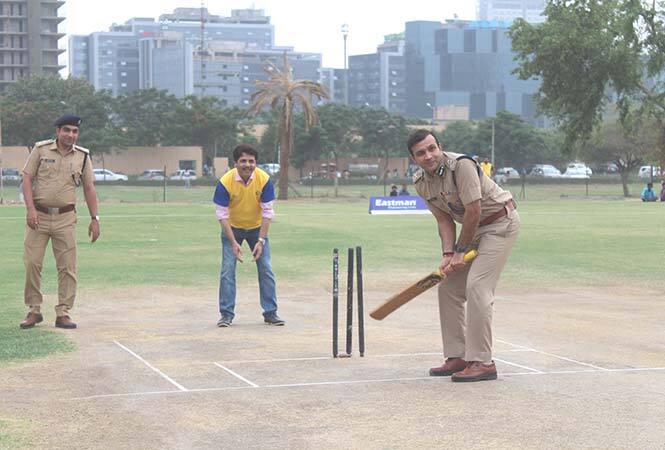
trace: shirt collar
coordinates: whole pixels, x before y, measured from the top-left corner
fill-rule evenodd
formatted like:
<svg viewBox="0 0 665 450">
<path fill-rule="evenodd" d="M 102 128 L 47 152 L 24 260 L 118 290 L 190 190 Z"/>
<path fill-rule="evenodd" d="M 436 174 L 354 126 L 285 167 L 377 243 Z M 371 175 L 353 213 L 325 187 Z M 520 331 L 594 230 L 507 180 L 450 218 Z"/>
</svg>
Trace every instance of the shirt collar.
<svg viewBox="0 0 665 450">
<path fill-rule="evenodd" d="M 244 184 L 244 185 L 248 185 L 252 181 L 256 170 L 252 171 L 249 178 L 245 184 L 245 182 L 240 175 L 238 170 L 236 169 L 235 177 L 235 181 L 237 181 Z"/>
</svg>

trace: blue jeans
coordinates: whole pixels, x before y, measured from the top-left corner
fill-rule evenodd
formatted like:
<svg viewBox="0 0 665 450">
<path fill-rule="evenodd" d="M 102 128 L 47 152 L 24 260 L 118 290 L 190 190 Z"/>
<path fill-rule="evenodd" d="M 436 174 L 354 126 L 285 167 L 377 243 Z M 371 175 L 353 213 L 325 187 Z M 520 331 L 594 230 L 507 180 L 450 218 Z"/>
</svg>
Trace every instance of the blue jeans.
<svg viewBox="0 0 665 450">
<path fill-rule="evenodd" d="M 226 315 L 232 318 L 235 316 L 234 311 L 236 300 L 236 258 L 233 252 L 232 242 L 221 232 L 222 247 L 222 261 L 220 277 L 219 300 L 219 310 L 222 315 Z M 275 277 L 271 265 L 269 240 L 266 236 L 264 247 L 260 258 L 256 261 L 257 265 L 260 296 L 260 302 L 264 316 L 277 312 Z M 248 230 L 232 228 L 235 239 L 241 246 L 243 241 L 247 241 L 251 251 L 258 241 L 260 228 Z M 251 259 L 251 252 L 244 260 Z"/>
</svg>

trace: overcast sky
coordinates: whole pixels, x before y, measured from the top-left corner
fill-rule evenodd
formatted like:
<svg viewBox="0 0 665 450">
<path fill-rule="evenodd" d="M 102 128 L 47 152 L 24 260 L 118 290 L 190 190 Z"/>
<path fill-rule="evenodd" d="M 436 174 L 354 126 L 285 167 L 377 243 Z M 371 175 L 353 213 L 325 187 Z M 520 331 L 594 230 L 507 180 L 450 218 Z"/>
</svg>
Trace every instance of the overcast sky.
<svg viewBox="0 0 665 450">
<path fill-rule="evenodd" d="M 378 44 L 383 42 L 383 35 L 404 31 L 404 22 L 415 20 L 443 21 L 454 18 L 455 13 L 461 19 L 475 19 L 476 9 L 476 0 L 413 0 L 401 2 L 392 2 L 384 0 L 266 0 L 260 1 L 208 0 L 203 2 L 211 14 L 229 16 L 232 9 L 260 8 L 270 17 L 275 30 L 275 45 L 294 47 L 296 51 L 322 53 L 324 67 L 343 68 L 343 38 L 340 30 L 343 23 L 348 24 L 347 55 L 374 53 Z M 150 17 L 158 19 L 159 15 L 172 12 L 176 7 L 200 7 L 202 2 L 198 0 L 66 0 L 59 13 L 67 19 L 60 26 L 60 31 L 69 34 L 87 34 L 97 31 L 107 31 L 112 23 L 123 23 L 131 17 Z M 61 47 L 67 47 L 67 38 L 62 38 Z"/>
</svg>

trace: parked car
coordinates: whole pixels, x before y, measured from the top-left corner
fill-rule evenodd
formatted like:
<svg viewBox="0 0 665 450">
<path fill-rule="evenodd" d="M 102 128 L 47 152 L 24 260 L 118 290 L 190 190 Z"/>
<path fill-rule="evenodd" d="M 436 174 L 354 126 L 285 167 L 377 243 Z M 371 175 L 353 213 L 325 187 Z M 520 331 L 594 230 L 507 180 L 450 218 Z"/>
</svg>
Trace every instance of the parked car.
<svg viewBox="0 0 665 450">
<path fill-rule="evenodd" d="M 653 169 L 653 175 L 654 177 L 662 175 L 661 174 L 661 168 L 657 166 L 641 166 L 638 172 L 638 177 L 641 178 L 649 178 L 651 177 L 652 167 Z"/>
<path fill-rule="evenodd" d="M 139 174 L 138 180 L 140 180 L 161 181 L 165 179 L 165 174 L 163 170 L 149 169 L 150 170 L 145 170 L 140 176 Z"/>
<path fill-rule="evenodd" d="M 511 167 L 504 167 L 498 169 L 495 173 L 494 180 L 498 183 L 502 184 L 506 183 L 510 179 L 519 179 L 520 175 L 518 171 Z"/>
<path fill-rule="evenodd" d="M 532 167 L 529 173 L 532 176 L 536 177 L 555 178 L 559 178 L 562 176 L 560 171 L 555 167 L 551 165 L 544 164 L 540 164 Z"/>
<path fill-rule="evenodd" d="M 128 177 L 124 174 L 116 173 L 110 170 L 106 169 L 94 169 L 94 181 L 127 181 Z"/>
<path fill-rule="evenodd" d="M 180 169 L 175 172 L 170 176 L 170 180 L 196 180 L 197 176 L 195 171 L 191 169 L 187 170 L 188 169 Z"/>
<path fill-rule="evenodd" d="M 568 163 L 566 170 L 562 176 L 568 178 L 589 178 L 592 174 L 592 170 L 583 163 Z"/>
<path fill-rule="evenodd" d="M 7 168 L 2 170 L 2 179 L 6 181 L 17 181 L 21 179 L 20 174 L 18 170 L 13 168 Z"/>
<path fill-rule="evenodd" d="M 272 163 L 265 163 L 263 164 L 259 164 L 258 167 L 262 169 L 272 176 L 277 175 L 280 171 L 280 164 Z"/>
</svg>

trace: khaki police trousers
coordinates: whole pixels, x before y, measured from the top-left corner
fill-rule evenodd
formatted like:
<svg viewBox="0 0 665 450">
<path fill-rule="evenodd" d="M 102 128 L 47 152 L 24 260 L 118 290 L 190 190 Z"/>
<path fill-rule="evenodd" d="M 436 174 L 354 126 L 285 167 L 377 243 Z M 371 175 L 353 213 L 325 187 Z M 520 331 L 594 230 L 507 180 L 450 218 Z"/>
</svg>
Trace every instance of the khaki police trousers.
<svg viewBox="0 0 665 450">
<path fill-rule="evenodd" d="M 58 303 L 55 308 L 57 316 L 68 315 L 68 311 L 73 307 L 76 291 L 76 211 L 72 211 L 61 214 L 47 214 L 39 212 L 39 225 L 36 231 L 26 225 L 24 244 L 24 261 L 26 273 L 24 295 L 25 304 L 29 307 L 31 312 L 40 313 L 43 296 L 41 290 L 41 271 L 46 248 L 50 238 L 58 274 Z"/>
<path fill-rule="evenodd" d="M 490 362 L 492 358 L 492 324 L 495 289 L 502 271 L 508 259 L 520 229 L 520 219 L 516 210 L 512 210 L 507 215 L 493 223 L 478 228 L 474 237 L 474 242 L 478 247 L 479 254 L 474 261 L 461 270 L 451 275 L 438 286 L 439 308 L 445 358 L 460 357 L 468 361 Z"/>
</svg>

